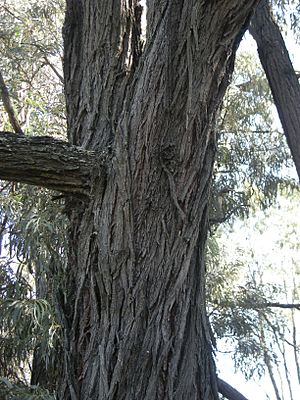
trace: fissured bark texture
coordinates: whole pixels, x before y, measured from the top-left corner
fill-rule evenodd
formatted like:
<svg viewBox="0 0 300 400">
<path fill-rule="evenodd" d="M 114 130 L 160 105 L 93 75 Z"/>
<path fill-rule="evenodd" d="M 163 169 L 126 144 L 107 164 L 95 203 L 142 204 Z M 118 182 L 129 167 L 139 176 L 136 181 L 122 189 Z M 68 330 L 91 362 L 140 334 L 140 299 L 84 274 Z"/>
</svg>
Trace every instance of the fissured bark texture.
<svg viewBox="0 0 300 400">
<path fill-rule="evenodd" d="M 77 200 L 69 203 L 70 243 L 66 300 L 62 306 L 65 334 L 65 372 L 61 395 L 63 399 L 150 400 L 217 399 L 217 388 L 211 351 L 210 338 L 205 309 L 204 269 L 204 251 L 207 232 L 207 211 L 211 175 L 215 149 L 214 123 L 232 69 L 235 51 L 257 1 L 247 0 L 198 1 L 194 0 L 148 0 L 146 41 L 143 48 L 140 36 L 140 7 L 135 0 L 68 0 L 64 30 L 65 50 L 64 63 L 69 137 L 70 143 L 99 153 L 109 147 L 112 155 L 108 165 L 106 179 L 97 179 L 96 169 L 92 179 L 91 200 L 85 204 Z"/>
</svg>

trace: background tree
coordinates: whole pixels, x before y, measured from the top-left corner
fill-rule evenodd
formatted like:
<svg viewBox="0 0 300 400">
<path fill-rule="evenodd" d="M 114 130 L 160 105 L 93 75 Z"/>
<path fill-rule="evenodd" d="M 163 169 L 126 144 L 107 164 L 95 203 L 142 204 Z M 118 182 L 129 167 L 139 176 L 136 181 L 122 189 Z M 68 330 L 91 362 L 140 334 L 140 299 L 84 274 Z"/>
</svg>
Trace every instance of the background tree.
<svg viewBox="0 0 300 400">
<path fill-rule="evenodd" d="M 290 60 L 283 38 L 277 25 L 272 16 L 271 10 L 267 0 L 262 0 L 259 5 L 251 22 L 250 31 L 257 43 L 259 56 L 267 77 L 284 131 L 294 159 L 299 178 L 300 180 L 300 137 L 298 127 L 300 124 L 300 87 L 297 75 Z"/>
</svg>

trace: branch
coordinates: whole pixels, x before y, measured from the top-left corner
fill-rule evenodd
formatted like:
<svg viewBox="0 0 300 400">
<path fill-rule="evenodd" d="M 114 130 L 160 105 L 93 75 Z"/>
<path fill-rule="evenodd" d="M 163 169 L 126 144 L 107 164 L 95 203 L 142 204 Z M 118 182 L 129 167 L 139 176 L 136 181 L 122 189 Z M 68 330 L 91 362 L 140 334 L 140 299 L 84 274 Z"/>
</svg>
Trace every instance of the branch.
<svg viewBox="0 0 300 400">
<path fill-rule="evenodd" d="M 9 93 L 3 77 L 1 71 L 0 72 L 0 89 L 2 101 L 6 112 L 7 112 L 9 119 L 10 122 L 13 128 L 16 133 L 23 134 L 23 132 L 16 115 L 10 100 Z"/>
<path fill-rule="evenodd" d="M 94 167 L 100 168 L 100 174 L 103 170 L 101 167 L 105 165 L 106 156 L 103 154 L 98 155 L 96 152 L 84 150 L 78 147 L 70 145 L 66 142 L 48 137 L 28 137 L 5 132 L 0 132 L 0 179 L 7 180 L 12 180 L 48 188 L 59 191 L 63 193 L 83 197 L 89 196 L 90 192 L 90 185 L 91 173 Z"/>
<path fill-rule="evenodd" d="M 243 309 L 247 309 L 254 310 L 263 309 L 267 307 L 281 308 L 284 309 L 295 309 L 300 310 L 300 303 L 289 303 L 269 302 L 264 302 L 248 303 L 241 302 L 236 304 L 236 306 L 241 308 Z M 224 307 L 228 307 L 230 303 L 228 302 L 219 302 L 218 305 Z"/>
<path fill-rule="evenodd" d="M 286 303 L 276 303 L 269 302 L 262 305 L 263 306 L 270 307 L 274 307 L 288 309 L 295 309 L 300 310 L 300 303 L 284 304 Z"/>
<path fill-rule="evenodd" d="M 280 308 L 285 309 L 295 309 L 300 310 L 300 303 L 288 303 L 268 302 L 263 302 L 261 303 L 249 304 L 249 306 L 248 306 L 244 304 L 240 305 L 241 308 L 247 309 L 251 309 L 255 310 L 262 309 L 268 307 Z"/>
<path fill-rule="evenodd" d="M 46 54 L 47 54 L 44 48 L 40 45 L 36 43 L 31 43 L 23 42 L 23 44 L 37 48 L 42 54 L 44 59 L 45 63 L 44 65 L 48 65 L 52 70 L 58 78 L 63 85 L 64 83 L 64 78 L 63 76 L 58 70 L 50 61 Z"/>
<path fill-rule="evenodd" d="M 218 392 L 228 399 L 229 400 L 247 400 L 247 398 L 243 396 L 240 392 L 235 389 L 230 385 L 226 382 L 219 378 L 217 378 Z"/>
<path fill-rule="evenodd" d="M 43 57 L 46 63 L 53 71 L 59 79 L 62 84 L 64 84 L 64 79 L 63 77 L 56 68 L 49 60 L 45 54 L 44 57 Z"/>
</svg>

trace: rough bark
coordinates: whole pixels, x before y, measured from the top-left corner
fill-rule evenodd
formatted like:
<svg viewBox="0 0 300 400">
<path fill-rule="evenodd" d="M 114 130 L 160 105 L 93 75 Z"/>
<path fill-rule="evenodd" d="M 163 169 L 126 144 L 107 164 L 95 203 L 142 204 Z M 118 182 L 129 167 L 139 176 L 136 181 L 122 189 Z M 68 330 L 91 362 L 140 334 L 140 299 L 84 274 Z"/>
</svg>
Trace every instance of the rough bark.
<svg viewBox="0 0 300 400">
<path fill-rule="evenodd" d="M 66 142 L 48 137 L 28 137 L 6 132 L 0 132 L 0 178 L 6 180 L 12 180 L 48 188 L 78 197 L 84 198 L 90 196 L 91 184 L 91 177 L 93 169 L 98 170 L 103 180 L 105 177 L 105 164 L 108 153 L 96 153 L 92 151 L 87 151 L 71 145 Z"/>
<path fill-rule="evenodd" d="M 61 306 L 65 335 L 65 378 L 61 398 L 123 400 L 183 399 L 200 400 L 217 398 L 217 389 L 205 309 L 204 270 L 204 252 L 207 230 L 207 210 L 211 175 L 215 149 L 214 122 L 232 69 L 235 50 L 255 4 L 256 0 L 198 1 L 149 1 L 147 42 L 141 57 L 139 41 L 139 7 L 136 1 L 120 1 L 68 0 L 64 33 L 65 46 L 64 67 L 68 118 L 68 135 L 71 143 L 97 152 L 110 144 L 114 151 L 105 186 L 93 185 L 91 200 L 88 205 L 74 204 L 69 213 L 71 228 L 67 291 L 67 298 Z"/>
<path fill-rule="evenodd" d="M 211 341 L 205 309 L 204 254 L 207 232 L 207 214 L 210 184 L 216 144 L 214 130 L 216 116 L 232 71 L 236 49 L 258 0 L 148 0 L 147 39 L 143 54 L 139 35 L 141 9 L 137 0 L 67 0 L 64 40 L 65 45 L 64 68 L 69 141 L 73 148 L 64 143 L 40 138 L 35 139 L 0 137 L 0 169 L 3 179 L 13 179 L 49 187 L 76 195 L 84 194 L 88 201 L 68 200 L 66 208 L 70 220 L 68 269 L 58 293 L 60 314 L 64 332 L 64 371 L 60 395 L 61 399 L 152 400 L 217 400 L 217 383 L 211 349 Z M 103 179 L 102 155 L 111 153 Z"/>
<path fill-rule="evenodd" d="M 252 19 L 249 30 L 256 41 L 261 62 L 267 77 L 282 126 L 293 157 L 299 178 L 300 180 L 300 87 L 297 75 L 295 72 L 292 64 L 281 33 L 271 14 L 270 7 L 267 0 L 262 0 L 259 5 Z"/>
</svg>

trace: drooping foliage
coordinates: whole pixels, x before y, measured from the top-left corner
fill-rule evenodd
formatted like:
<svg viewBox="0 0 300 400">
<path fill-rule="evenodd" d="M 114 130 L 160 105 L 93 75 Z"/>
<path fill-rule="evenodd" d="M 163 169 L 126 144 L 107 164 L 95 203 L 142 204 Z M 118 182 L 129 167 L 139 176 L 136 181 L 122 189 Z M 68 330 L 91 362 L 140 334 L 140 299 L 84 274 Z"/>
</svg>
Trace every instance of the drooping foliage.
<svg viewBox="0 0 300 400">
<path fill-rule="evenodd" d="M 1 282 L 0 304 L 1 334 L 0 376 L 22 386 L 14 387 L 5 380 L 1 381 L 0 389 L 3 395 L 21 395 L 25 391 L 30 398 L 46 398 L 47 393 L 33 387 L 29 395 L 25 385 L 30 381 L 33 360 L 38 356 L 54 379 L 60 354 L 60 327 L 54 305 L 54 299 L 63 283 L 61 272 L 65 265 L 65 239 L 66 221 L 63 211 L 63 200 L 55 198 L 56 194 L 47 190 L 14 183 L 1 182 L 0 230 Z M 15 114 L 25 134 L 40 135 L 65 136 L 65 125 L 61 59 L 62 50 L 61 29 L 64 1 L 25 1 L 21 3 L 13 0 L 0 5 L 0 70 L 5 82 Z M 9 117 L 1 102 L 0 107 L 0 130 L 7 131 L 12 130 L 9 121 Z M 55 384 L 47 386 L 52 390 Z"/>
<path fill-rule="evenodd" d="M 0 69 L 6 84 L 19 121 L 25 133 L 39 135 L 55 135 L 65 137 L 65 127 L 63 81 L 61 64 L 62 58 L 62 47 L 61 28 L 63 19 L 64 1 L 60 0 L 42 1 L 25 0 L 21 2 L 13 0 L 9 0 L 0 5 Z M 0 130 L 10 130 L 8 118 L 1 104 L 1 111 Z"/>
<path fill-rule="evenodd" d="M 237 59 L 234 76 L 225 98 L 217 132 L 218 136 L 218 144 L 217 159 L 215 164 L 213 190 L 211 206 L 211 222 L 217 224 L 225 221 L 232 217 L 246 217 L 251 207 L 258 207 L 265 208 L 274 202 L 279 191 L 288 188 L 292 189 L 297 185 L 291 174 L 294 168 L 288 146 L 277 121 L 273 121 L 276 114 L 267 81 L 261 67 L 251 53 L 242 53 Z"/>
<path fill-rule="evenodd" d="M 65 267 L 65 236 L 66 222 L 62 210 L 62 205 L 52 199 L 53 194 L 41 189 L 37 191 L 31 187 L 18 185 L 15 192 L 9 191 L 2 193 L 1 200 L 2 233 L 1 260 L 1 276 L 0 313 L 1 325 L 0 335 L 1 351 L 0 375 L 17 382 L 20 380 L 24 384 L 30 380 L 30 373 L 32 369 L 33 355 L 38 353 L 48 371 L 48 376 L 52 372 L 53 379 L 58 371 L 57 367 L 61 354 L 61 331 L 56 311 L 54 307 L 56 297 L 61 294 L 63 283 L 63 271 Z M 54 384 L 49 385 L 53 389 Z"/>
<path fill-rule="evenodd" d="M 299 333 L 295 322 L 300 308 L 299 300 L 300 280 L 300 250 L 298 241 L 299 233 L 299 224 L 297 218 L 299 214 L 299 193 L 280 197 L 278 205 L 270 207 L 266 210 L 252 212 L 249 219 L 220 227 L 216 237 L 211 238 L 209 242 L 207 263 L 209 272 L 207 278 L 210 316 L 215 334 L 219 341 L 219 350 L 230 352 L 237 371 L 242 371 L 248 379 L 268 373 L 271 379 L 275 377 L 273 385 L 281 379 L 285 382 L 283 390 L 295 392 L 295 377 L 299 376 Z"/>
</svg>

